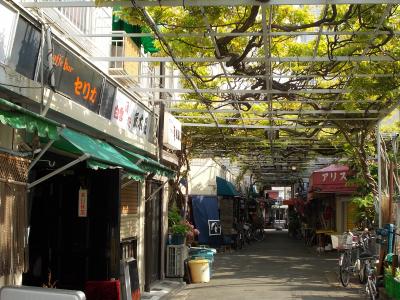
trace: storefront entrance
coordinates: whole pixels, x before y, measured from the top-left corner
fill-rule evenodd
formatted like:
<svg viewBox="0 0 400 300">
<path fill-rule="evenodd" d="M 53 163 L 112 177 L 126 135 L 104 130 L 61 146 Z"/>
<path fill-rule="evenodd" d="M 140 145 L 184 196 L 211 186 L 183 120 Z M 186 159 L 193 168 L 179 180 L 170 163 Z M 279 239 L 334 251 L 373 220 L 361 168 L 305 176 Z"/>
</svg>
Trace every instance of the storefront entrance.
<svg viewBox="0 0 400 300">
<path fill-rule="evenodd" d="M 91 280 L 106 280 L 119 277 L 119 255 L 120 177 L 120 169 L 99 170 L 95 171 L 86 168 L 86 164 L 82 163 L 75 167 L 49 179 L 38 185 L 30 192 L 30 198 L 29 271 L 24 277 L 24 284 L 40 286 L 48 282 L 48 277 L 51 271 L 52 282 L 56 282 L 56 288 L 83 289 L 86 281 Z M 39 163 L 35 173 L 37 178 L 49 173 L 50 169 L 57 168 L 59 164 L 65 164 L 65 159 L 49 154 L 46 159 Z M 82 189 L 87 191 L 87 203 L 83 205 L 79 199 L 79 193 Z"/>
</svg>

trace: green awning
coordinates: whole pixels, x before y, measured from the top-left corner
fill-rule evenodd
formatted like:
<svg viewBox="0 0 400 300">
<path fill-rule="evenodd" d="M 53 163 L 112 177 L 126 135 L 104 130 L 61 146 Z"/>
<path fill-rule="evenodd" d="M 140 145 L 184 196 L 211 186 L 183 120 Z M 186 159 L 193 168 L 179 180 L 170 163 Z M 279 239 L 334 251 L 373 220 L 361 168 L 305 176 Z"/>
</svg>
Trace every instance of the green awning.
<svg viewBox="0 0 400 300">
<path fill-rule="evenodd" d="M 32 133 L 37 132 L 38 135 L 43 138 L 48 138 L 52 140 L 57 140 L 59 136 L 58 132 L 62 125 L 58 123 L 32 112 L 4 99 L 0 98 L 0 122 L 5 125 L 7 125 L 16 129 L 24 129 Z"/>
<path fill-rule="evenodd" d="M 239 194 L 236 189 L 232 183 L 220 177 L 216 176 L 217 194 L 219 196 L 239 196 Z"/>
<path fill-rule="evenodd" d="M 115 166 L 111 166 L 107 164 L 94 160 L 90 159 L 89 158 L 86 162 L 87 166 L 88 167 L 94 170 L 99 170 L 99 169 L 103 170 L 105 169 L 116 168 Z M 137 181 L 143 181 L 144 178 L 143 175 L 136 174 L 127 172 L 125 176 L 127 178 Z"/>
<path fill-rule="evenodd" d="M 132 152 L 128 150 L 117 147 L 118 151 L 123 155 L 134 163 L 140 166 L 140 168 L 151 173 L 154 173 L 168 178 L 172 178 L 175 174 L 175 172 L 156 161 L 152 159 L 136 153 Z"/>
<path fill-rule="evenodd" d="M 108 165 L 112 167 L 119 166 L 131 173 L 139 174 L 142 177 L 146 172 L 133 163 L 124 156 L 119 153 L 116 149 L 106 142 L 93 138 L 81 133 L 65 128 L 60 132 L 60 139 L 53 144 L 54 148 L 74 154 L 78 155 L 87 154 L 91 156 L 88 161 L 89 167 L 97 169 L 100 168 L 106 168 Z"/>
</svg>

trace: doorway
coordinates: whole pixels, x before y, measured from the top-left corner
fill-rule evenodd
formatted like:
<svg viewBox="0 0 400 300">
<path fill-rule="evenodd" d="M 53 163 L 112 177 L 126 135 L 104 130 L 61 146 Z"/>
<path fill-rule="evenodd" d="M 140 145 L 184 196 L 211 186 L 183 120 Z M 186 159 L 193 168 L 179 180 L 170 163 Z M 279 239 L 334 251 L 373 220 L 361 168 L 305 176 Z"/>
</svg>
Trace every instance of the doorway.
<svg viewBox="0 0 400 300">
<path fill-rule="evenodd" d="M 146 200 L 152 195 L 154 196 L 145 203 L 145 272 L 145 291 L 150 291 L 151 284 L 160 279 L 161 273 L 161 220 L 162 214 L 161 210 L 162 194 L 162 189 L 160 189 L 161 183 L 154 181 L 146 181 Z"/>
</svg>

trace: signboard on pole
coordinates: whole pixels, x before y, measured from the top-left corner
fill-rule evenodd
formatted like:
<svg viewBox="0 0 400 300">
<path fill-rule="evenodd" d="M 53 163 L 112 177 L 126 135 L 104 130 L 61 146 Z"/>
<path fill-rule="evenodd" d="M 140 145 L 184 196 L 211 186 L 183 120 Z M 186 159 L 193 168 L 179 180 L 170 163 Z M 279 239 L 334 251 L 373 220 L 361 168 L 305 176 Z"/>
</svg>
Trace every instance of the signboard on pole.
<svg viewBox="0 0 400 300">
<path fill-rule="evenodd" d="M 147 137 L 148 138 L 150 130 L 150 116 L 148 112 L 138 104 L 131 100 L 128 96 L 121 92 L 122 91 L 117 90 L 112 111 L 111 122 L 115 124 L 119 127 L 126 130 L 131 132 L 139 136 Z"/>
<path fill-rule="evenodd" d="M 181 150 L 181 145 L 182 127 L 181 123 L 171 114 L 167 112 L 165 112 L 164 117 L 164 129 L 163 142 L 164 146 L 165 146 L 173 150 Z"/>
</svg>

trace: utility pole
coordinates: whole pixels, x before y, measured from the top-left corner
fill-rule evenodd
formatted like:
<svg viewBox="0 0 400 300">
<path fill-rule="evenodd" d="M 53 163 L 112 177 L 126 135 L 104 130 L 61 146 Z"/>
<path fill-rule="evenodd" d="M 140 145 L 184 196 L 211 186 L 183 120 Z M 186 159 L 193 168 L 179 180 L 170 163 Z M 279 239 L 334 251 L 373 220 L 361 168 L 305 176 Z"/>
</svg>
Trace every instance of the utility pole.
<svg viewBox="0 0 400 300">
<path fill-rule="evenodd" d="M 158 147 L 159 145 L 158 153 L 159 151 L 158 159 L 161 164 L 163 157 L 163 148 L 164 126 L 164 121 L 165 107 L 165 103 L 161 100 L 163 100 L 167 97 L 165 97 L 165 92 L 160 92 L 160 97 L 159 108 L 159 112 L 158 141 Z M 160 62 L 160 89 L 164 89 L 165 87 L 165 64 L 164 62 Z"/>
</svg>

